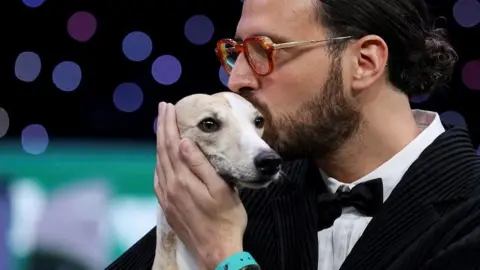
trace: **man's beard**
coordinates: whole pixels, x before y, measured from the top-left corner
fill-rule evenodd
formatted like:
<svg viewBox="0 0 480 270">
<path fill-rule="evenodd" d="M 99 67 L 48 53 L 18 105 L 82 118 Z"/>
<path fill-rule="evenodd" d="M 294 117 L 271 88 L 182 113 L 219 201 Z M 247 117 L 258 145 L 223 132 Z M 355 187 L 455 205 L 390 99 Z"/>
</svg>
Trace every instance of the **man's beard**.
<svg viewBox="0 0 480 270">
<path fill-rule="evenodd" d="M 263 137 L 268 144 L 286 160 L 290 160 L 300 158 L 312 158 L 316 160 L 323 159 L 332 155 L 350 138 L 357 132 L 360 126 L 361 119 L 361 115 L 360 111 L 350 104 L 344 95 L 342 73 L 340 62 L 340 58 L 335 58 L 331 63 L 328 77 L 321 91 L 302 105 L 294 114 L 282 116 L 276 119 L 273 118 L 271 113 L 265 105 L 256 98 L 254 91 L 240 91 L 240 94 L 252 103 L 264 116 L 266 120 L 265 131 Z M 293 88 L 291 95 L 295 95 L 295 91 Z"/>
</svg>

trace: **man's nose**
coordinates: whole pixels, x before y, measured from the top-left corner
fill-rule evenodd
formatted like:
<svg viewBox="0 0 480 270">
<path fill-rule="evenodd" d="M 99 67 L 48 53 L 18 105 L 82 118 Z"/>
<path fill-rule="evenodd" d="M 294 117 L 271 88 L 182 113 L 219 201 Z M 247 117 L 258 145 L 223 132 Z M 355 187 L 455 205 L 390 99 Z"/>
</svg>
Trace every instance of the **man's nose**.
<svg viewBox="0 0 480 270">
<path fill-rule="evenodd" d="M 237 58 L 230 75 L 228 83 L 228 87 L 232 92 L 238 93 L 240 89 L 254 89 L 252 90 L 258 89 L 259 85 L 258 79 L 253 71 L 249 65 L 244 55 L 245 54 L 240 54 Z"/>
</svg>

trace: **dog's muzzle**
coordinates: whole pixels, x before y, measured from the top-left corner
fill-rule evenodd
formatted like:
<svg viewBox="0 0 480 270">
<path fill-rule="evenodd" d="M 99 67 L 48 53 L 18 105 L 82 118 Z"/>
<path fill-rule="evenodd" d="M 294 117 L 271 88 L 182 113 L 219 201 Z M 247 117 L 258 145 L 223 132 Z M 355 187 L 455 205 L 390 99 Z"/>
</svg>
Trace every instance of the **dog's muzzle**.
<svg viewBox="0 0 480 270">
<path fill-rule="evenodd" d="M 256 168 L 256 169 L 261 176 L 262 178 L 266 178 L 271 177 L 278 173 L 281 169 L 282 159 L 275 151 L 271 150 L 272 151 L 263 151 L 258 154 L 254 159 L 254 164 Z"/>
</svg>

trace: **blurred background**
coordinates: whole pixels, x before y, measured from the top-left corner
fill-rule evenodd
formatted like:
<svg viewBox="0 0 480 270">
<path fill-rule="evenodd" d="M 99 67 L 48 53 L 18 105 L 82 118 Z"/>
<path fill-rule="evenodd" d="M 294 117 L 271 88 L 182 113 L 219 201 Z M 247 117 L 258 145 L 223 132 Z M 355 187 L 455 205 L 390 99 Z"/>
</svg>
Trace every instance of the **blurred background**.
<svg viewBox="0 0 480 270">
<path fill-rule="evenodd" d="M 102 269 L 155 225 L 156 201 L 152 189 L 152 179 L 155 160 L 155 125 L 158 101 L 175 102 L 184 96 L 195 93 L 212 93 L 224 90 L 228 79 L 215 56 L 214 47 L 218 39 L 233 36 L 241 10 L 242 0 L 169 1 L 147 0 L 99 1 L 13 0 L 7 2 L 5 27 L 7 34 L 2 40 L 6 48 L 2 62 L 6 71 L 1 75 L 5 84 L 0 92 L 0 270 L 34 269 L 51 270 Z M 480 140 L 480 2 L 476 0 L 438 0 L 430 2 L 433 15 L 445 18 L 436 22 L 437 26 L 448 28 L 451 41 L 459 53 L 460 60 L 450 85 L 428 96 L 411 97 L 412 107 L 439 111 L 444 122 L 468 127 L 477 148 Z"/>
</svg>

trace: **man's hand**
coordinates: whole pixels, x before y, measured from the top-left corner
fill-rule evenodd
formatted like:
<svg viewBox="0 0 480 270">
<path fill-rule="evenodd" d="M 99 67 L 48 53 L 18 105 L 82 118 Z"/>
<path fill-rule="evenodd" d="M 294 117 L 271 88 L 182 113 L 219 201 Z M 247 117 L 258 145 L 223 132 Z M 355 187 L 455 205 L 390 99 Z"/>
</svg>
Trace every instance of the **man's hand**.
<svg viewBox="0 0 480 270">
<path fill-rule="evenodd" d="M 223 181 L 198 147 L 192 142 L 186 139 L 181 139 L 178 130 L 174 105 L 161 102 L 159 106 L 159 114 L 157 123 L 157 160 L 154 185 L 155 192 L 161 206 L 165 213 L 168 223 L 186 246 L 196 257 L 198 262 L 208 269 L 214 269 L 222 260 L 235 253 L 243 250 L 242 242 L 247 220 L 246 212 L 236 192 Z"/>
</svg>

